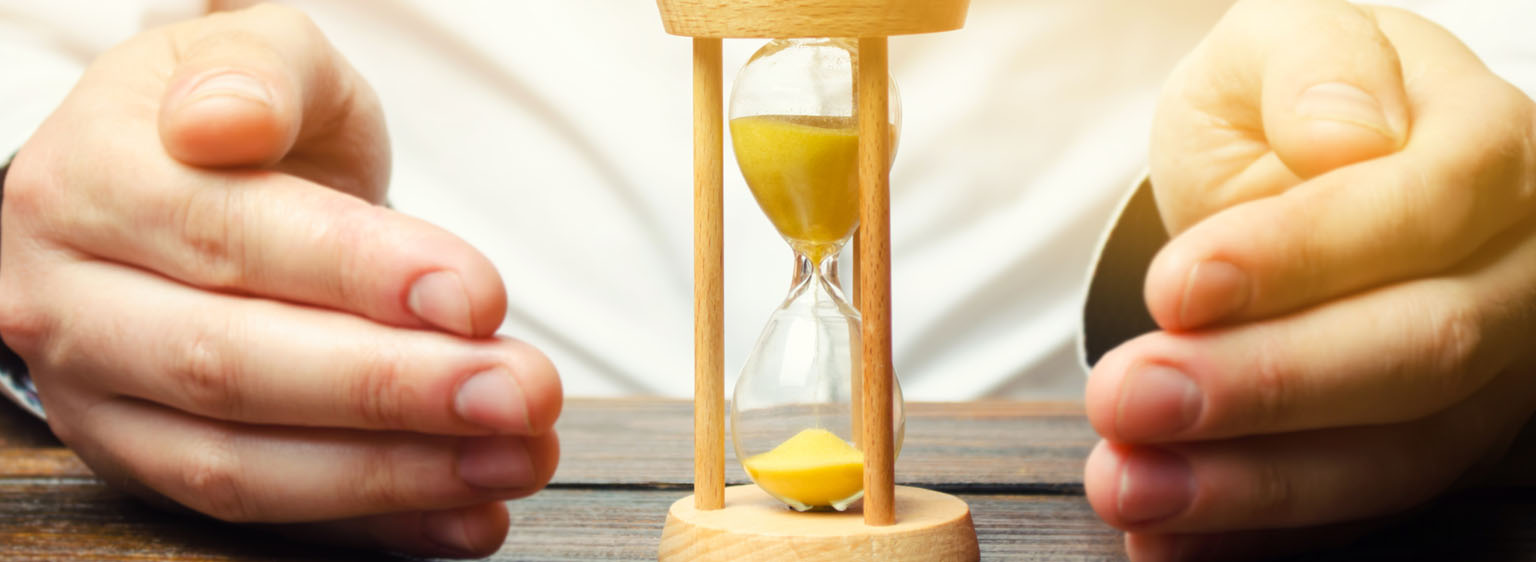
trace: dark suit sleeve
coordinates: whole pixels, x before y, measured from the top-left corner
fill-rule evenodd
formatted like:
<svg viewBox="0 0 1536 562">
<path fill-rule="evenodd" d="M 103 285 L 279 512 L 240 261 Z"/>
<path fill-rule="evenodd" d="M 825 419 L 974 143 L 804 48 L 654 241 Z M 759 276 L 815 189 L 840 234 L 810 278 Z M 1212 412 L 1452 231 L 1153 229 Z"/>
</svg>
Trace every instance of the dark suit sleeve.
<svg viewBox="0 0 1536 562">
<path fill-rule="evenodd" d="M 1090 368 L 1110 349 L 1141 334 L 1157 329 L 1144 303 L 1143 288 L 1147 270 L 1155 254 L 1169 239 L 1156 207 L 1149 179 L 1144 177 L 1135 187 L 1113 220 L 1101 243 L 1091 273 L 1083 310 L 1081 337 L 1083 357 Z"/>
</svg>

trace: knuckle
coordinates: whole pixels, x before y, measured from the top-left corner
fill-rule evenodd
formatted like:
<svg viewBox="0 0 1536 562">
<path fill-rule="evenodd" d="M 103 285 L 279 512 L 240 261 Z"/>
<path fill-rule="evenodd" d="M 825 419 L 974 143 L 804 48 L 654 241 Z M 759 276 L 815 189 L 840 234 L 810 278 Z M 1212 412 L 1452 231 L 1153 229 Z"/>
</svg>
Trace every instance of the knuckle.
<svg viewBox="0 0 1536 562">
<path fill-rule="evenodd" d="M 1256 428 L 1275 429 L 1285 427 L 1290 421 L 1297 403 L 1296 390 L 1292 372 L 1287 365 L 1288 354 L 1283 351 L 1284 347 L 1273 336 L 1262 342 L 1255 351 L 1252 382 L 1249 386 L 1251 394 L 1248 411 Z"/>
<path fill-rule="evenodd" d="M 385 346 L 380 345 L 370 347 L 362 352 L 364 358 L 360 363 L 361 367 L 349 390 L 348 402 L 354 405 L 355 415 L 370 427 L 396 429 L 404 429 L 410 427 L 409 403 L 413 400 L 415 392 L 406 381 L 407 376 L 400 353 Z"/>
<path fill-rule="evenodd" d="M 8 282 L 0 282 L 0 339 L 21 357 L 30 358 L 39 356 L 42 348 L 53 339 L 52 322 L 36 308 L 31 299 L 21 296 L 26 294 L 17 290 Z M 0 278 L 6 277 L 0 273 Z"/>
<path fill-rule="evenodd" d="M 34 161 L 32 151 L 23 149 L 13 160 L 7 174 L 4 192 L 4 210 L 7 219 L 15 217 L 32 217 L 45 216 L 48 209 L 53 208 L 54 199 L 59 191 L 56 187 L 61 183 L 47 172 L 48 165 Z M 7 220 L 8 225 L 13 223 Z"/>
<path fill-rule="evenodd" d="M 215 518 L 232 522 L 252 522 L 259 516 L 242 487 L 239 461 L 227 436 L 212 439 L 198 447 L 184 460 L 184 471 L 182 475 L 182 485 L 190 496 L 185 502 L 190 507 Z"/>
<path fill-rule="evenodd" d="M 418 480 L 401 477 L 397 467 L 417 465 L 397 458 L 392 448 L 384 447 L 367 452 L 362 458 L 356 490 L 363 504 L 373 508 L 389 510 L 398 509 L 406 509 L 412 507 L 411 497 L 405 483 Z"/>
<path fill-rule="evenodd" d="M 236 190 L 215 186 L 192 191 L 173 211 L 176 215 L 172 224 L 179 225 L 182 242 L 188 254 L 184 273 L 201 284 L 216 289 L 230 289 L 242 286 L 249 273 L 246 267 L 246 249 L 242 234 L 247 217 Z"/>
<path fill-rule="evenodd" d="M 231 356 L 225 345 L 234 329 L 229 321 L 213 327 L 205 327 L 195 331 L 175 352 L 176 356 L 169 374 L 176 380 L 189 403 L 195 405 L 204 412 L 217 412 L 222 418 L 239 419 L 243 410 L 243 400 L 238 383 L 240 376 L 238 363 Z"/>
<path fill-rule="evenodd" d="M 332 224 L 325 229 L 324 236 L 336 249 L 339 258 L 333 261 L 336 268 L 326 289 L 335 300 L 366 311 L 371 308 L 375 300 L 367 287 L 369 277 L 358 273 L 373 270 L 381 257 L 377 250 L 383 241 L 389 240 L 390 232 L 377 220 L 376 209 L 351 198 L 333 198 L 331 204 L 322 206 L 328 216 L 332 217 Z"/>
<path fill-rule="evenodd" d="M 1297 512 L 1298 500 L 1294 483 L 1279 465 L 1271 463 L 1259 463 L 1254 465 L 1253 482 L 1251 488 L 1250 505 L 1246 506 L 1257 520 L 1278 523 L 1290 521 Z"/>
<path fill-rule="evenodd" d="M 1425 348 L 1428 355 L 1423 363 L 1429 370 L 1428 376 L 1440 383 L 1435 385 L 1436 396 L 1465 396 L 1481 385 L 1481 372 L 1474 363 L 1484 339 L 1483 327 L 1477 314 L 1467 307 L 1457 306 L 1434 307 L 1427 314 L 1430 345 Z"/>
</svg>

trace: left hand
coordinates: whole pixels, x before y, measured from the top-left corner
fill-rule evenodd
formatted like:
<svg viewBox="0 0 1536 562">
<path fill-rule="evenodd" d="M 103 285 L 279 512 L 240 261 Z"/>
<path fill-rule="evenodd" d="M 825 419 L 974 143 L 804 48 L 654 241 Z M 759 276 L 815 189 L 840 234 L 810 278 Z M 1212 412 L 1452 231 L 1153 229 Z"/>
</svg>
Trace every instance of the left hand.
<svg viewBox="0 0 1536 562">
<path fill-rule="evenodd" d="M 1251 558 L 1314 544 L 1362 521 L 1403 511 L 1444 491 L 1482 465 L 1497 461 L 1536 408 L 1536 352 L 1525 340 L 1536 326 L 1536 110 L 1528 97 L 1493 74 L 1452 34 L 1409 12 L 1330 0 L 1240 1 L 1172 75 L 1160 103 L 1153 136 L 1152 177 L 1161 214 L 1173 237 L 1147 272 L 1145 300 L 1162 330 L 1129 341 L 1105 356 L 1092 371 L 1087 396 L 1090 421 L 1105 439 L 1088 458 L 1084 481 L 1090 502 L 1105 521 L 1127 531 L 1127 549 L 1134 560 Z"/>
</svg>

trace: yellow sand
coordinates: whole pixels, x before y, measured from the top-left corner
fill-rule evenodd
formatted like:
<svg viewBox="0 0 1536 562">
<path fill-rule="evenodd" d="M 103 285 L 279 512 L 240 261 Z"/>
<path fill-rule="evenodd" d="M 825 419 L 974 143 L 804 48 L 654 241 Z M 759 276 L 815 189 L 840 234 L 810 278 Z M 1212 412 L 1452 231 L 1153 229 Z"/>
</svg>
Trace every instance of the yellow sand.
<svg viewBox="0 0 1536 562">
<path fill-rule="evenodd" d="M 859 496 L 863 486 L 863 456 L 861 452 L 828 430 L 817 428 L 803 430 L 770 451 L 750 457 L 743 464 L 755 483 L 765 491 L 802 511 L 810 508 L 831 506 L 841 510 Z"/>
<path fill-rule="evenodd" d="M 858 223 L 857 146 L 858 135 L 855 120 L 850 117 L 764 115 L 737 118 L 730 121 L 734 150 L 744 177 L 764 213 L 795 249 L 817 263 L 838 247 L 840 242 L 851 235 Z"/>
</svg>

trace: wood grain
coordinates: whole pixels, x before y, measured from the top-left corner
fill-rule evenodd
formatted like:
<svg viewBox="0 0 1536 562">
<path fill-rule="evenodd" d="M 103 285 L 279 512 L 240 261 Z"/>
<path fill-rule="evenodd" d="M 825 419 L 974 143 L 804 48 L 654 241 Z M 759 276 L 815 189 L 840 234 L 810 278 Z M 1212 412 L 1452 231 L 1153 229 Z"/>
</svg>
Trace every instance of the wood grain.
<svg viewBox="0 0 1536 562">
<path fill-rule="evenodd" d="M 728 38 L 849 37 L 889 36 L 954 30 L 963 26 L 970 0 L 657 0 L 666 33 L 683 36 Z"/>
<path fill-rule="evenodd" d="M 896 474 L 905 481 L 930 482 L 969 503 L 983 560 L 1122 560 L 1120 534 L 1099 521 L 1081 495 L 1081 461 L 1096 438 L 1083 420 L 1081 404 L 983 402 L 962 404 L 909 404 L 909 435 Z M 688 494 L 692 475 L 689 403 L 675 400 L 569 400 L 559 425 L 564 451 L 556 483 L 547 491 L 508 504 L 512 519 L 510 536 L 492 560 L 655 560 L 668 506 Z M 13 416 L 0 426 L 0 443 L 30 442 L 28 446 L 0 446 L 0 560 L 193 560 L 197 561 L 326 560 L 393 560 L 390 556 L 299 543 L 272 535 L 255 526 L 239 526 L 152 509 L 86 476 L 71 452 L 26 438 L 47 434 L 45 424 L 25 416 Z M 1516 443 L 1510 459 L 1492 469 L 1493 483 L 1447 496 L 1387 528 L 1340 548 L 1296 558 L 1309 561 L 1408 560 L 1508 561 L 1536 559 L 1536 428 L 1534 423 Z"/>
<path fill-rule="evenodd" d="M 331 560 L 406 560 L 400 557 L 305 544 L 278 537 L 255 527 L 228 525 L 202 518 L 156 511 L 97 482 L 0 480 L 0 560 L 124 559 L 198 561 Z M 491 560 L 655 560 L 667 507 L 687 492 L 679 491 L 553 488 L 526 499 L 510 502 L 511 530 L 505 545 Z M 1368 536 L 1342 548 L 1297 559 L 1322 562 L 1362 560 L 1455 560 L 1473 562 L 1536 559 L 1536 493 L 1481 489 L 1454 495 L 1395 527 Z M 1081 497 L 1004 494 L 959 494 L 971 507 L 983 561 L 1095 561 L 1123 559 L 1119 533 L 1100 522 Z"/>
<path fill-rule="evenodd" d="M 860 39 L 858 43 L 856 74 L 860 219 L 858 232 L 860 248 L 860 310 L 862 317 L 863 370 L 861 451 L 864 455 L 864 519 L 868 525 L 890 525 L 895 522 L 893 502 L 895 452 L 893 444 L 891 320 L 889 196 L 889 75 L 886 37 Z"/>
<path fill-rule="evenodd" d="M 694 167 L 695 260 L 694 264 L 695 318 L 694 477 L 695 495 L 698 509 L 719 509 L 722 504 L 724 481 L 723 284 L 723 109 L 722 47 L 720 39 L 699 39 L 693 40 L 694 92 Z"/>
</svg>

